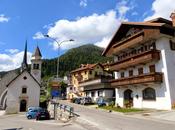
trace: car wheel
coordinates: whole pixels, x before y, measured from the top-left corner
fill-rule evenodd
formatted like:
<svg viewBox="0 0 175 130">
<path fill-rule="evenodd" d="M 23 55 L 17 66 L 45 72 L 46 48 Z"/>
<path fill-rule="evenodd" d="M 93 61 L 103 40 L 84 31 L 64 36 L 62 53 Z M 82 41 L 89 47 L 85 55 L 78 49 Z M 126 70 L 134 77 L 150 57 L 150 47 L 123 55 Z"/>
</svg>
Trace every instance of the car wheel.
<svg viewBox="0 0 175 130">
<path fill-rule="evenodd" d="M 29 119 L 32 119 L 32 116 L 30 115 L 26 117 Z"/>
</svg>

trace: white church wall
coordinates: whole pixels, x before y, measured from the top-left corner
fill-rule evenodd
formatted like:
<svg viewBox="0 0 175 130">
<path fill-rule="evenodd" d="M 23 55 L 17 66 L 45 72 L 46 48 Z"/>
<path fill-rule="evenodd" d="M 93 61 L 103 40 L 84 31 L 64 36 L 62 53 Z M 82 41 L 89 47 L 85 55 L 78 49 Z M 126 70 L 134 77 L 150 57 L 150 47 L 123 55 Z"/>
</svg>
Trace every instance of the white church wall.
<svg viewBox="0 0 175 130">
<path fill-rule="evenodd" d="M 17 113 L 19 111 L 20 101 L 22 99 L 26 99 L 27 101 L 27 107 L 34 106 L 39 106 L 40 91 L 40 87 L 37 83 L 28 73 L 29 72 L 23 72 L 19 77 L 8 86 L 7 101 L 7 107 L 6 112 L 9 113 Z M 22 94 L 22 87 L 26 87 L 27 89 L 27 94 Z M 25 80 L 22 78 L 26 76 L 28 78 Z"/>
</svg>

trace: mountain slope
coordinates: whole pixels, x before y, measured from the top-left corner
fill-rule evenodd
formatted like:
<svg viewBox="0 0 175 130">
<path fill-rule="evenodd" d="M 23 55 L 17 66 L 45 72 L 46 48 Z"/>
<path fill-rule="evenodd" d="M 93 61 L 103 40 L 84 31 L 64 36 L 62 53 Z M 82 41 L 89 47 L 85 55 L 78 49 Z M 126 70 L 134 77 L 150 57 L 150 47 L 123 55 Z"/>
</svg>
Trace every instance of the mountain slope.
<svg viewBox="0 0 175 130">
<path fill-rule="evenodd" d="M 89 44 L 68 50 L 65 54 L 60 57 L 59 68 L 59 72 L 60 76 L 62 76 L 69 73 L 71 71 L 79 67 L 80 67 L 81 64 L 85 64 L 90 63 L 88 64 L 97 63 L 103 63 L 111 60 L 111 58 L 108 58 L 104 57 L 101 55 L 104 49 L 96 46 L 92 44 Z M 56 58 L 54 59 L 46 60 L 48 59 L 43 60 L 43 76 L 50 75 L 56 75 L 57 58 L 56 60 Z"/>
</svg>

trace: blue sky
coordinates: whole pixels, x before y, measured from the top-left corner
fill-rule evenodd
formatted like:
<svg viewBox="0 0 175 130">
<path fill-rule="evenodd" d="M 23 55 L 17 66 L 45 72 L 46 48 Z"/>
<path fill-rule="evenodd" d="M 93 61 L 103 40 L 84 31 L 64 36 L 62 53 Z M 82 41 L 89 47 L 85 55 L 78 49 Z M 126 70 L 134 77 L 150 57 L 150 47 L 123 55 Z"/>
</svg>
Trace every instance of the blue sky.
<svg viewBox="0 0 175 130">
<path fill-rule="evenodd" d="M 48 34 L 59 42 L 66 40 L 71 38 L 75 40 L 74 42 L 67 42 L 62 44 L 60 49 L 60 53 L 63 54 L 67 50 L 73 47 L 76 47 L 84 44 L 91 43 L 102 47 L 106 47 L 108 43 L 112 36 L 119 26 L 122 21 L 142 21 L 160 16 L 162 17 L 169 18 L 169 14 L 175 9 L 175 5 L 171 4 L 173 0 L 152 0 L 0 0 L 0 71 L 13 69 L 20 66 L 21 61 L 23 53 L 24 45 L 25 41 L 28 40 L 28 54 L 30 59 L 32 53 L 37 45 L 39 45 L 44 58 L 52 58 L 57 56 L 57 46 L 55 42 L 50 39 L 47 39 L 42 36 L 42 34 Z"/>
</svg>

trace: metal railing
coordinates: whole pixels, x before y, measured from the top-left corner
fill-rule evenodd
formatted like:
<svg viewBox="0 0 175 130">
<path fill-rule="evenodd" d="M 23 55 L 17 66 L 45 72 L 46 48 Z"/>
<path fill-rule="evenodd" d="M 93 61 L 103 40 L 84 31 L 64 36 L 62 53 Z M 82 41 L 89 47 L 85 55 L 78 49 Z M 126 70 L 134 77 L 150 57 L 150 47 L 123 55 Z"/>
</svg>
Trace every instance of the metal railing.
<svg viewBox="0 0 175 130">
<path fill-rule="evenodd" d="M 69 114 L 69 118 L 77 116 L 80 116 L 78 114 L 74 112 L 74 108 L 68 105 L 62 104 L 58 102 L 54 102 L 54 101 L 50 103 L 54 105 L 54 119 L 58 119 L 56 118 L 58 117 L 57 110 L 63 111 L 64 112 L 68 112 Z M 64 115 L 60 114 L 59 116 L 61 117 Z"/>
</svg>

